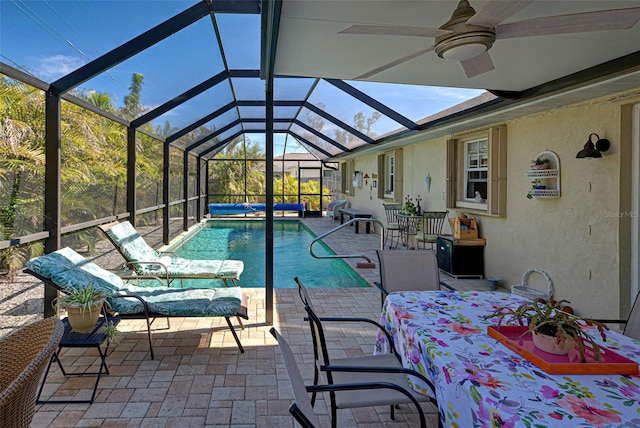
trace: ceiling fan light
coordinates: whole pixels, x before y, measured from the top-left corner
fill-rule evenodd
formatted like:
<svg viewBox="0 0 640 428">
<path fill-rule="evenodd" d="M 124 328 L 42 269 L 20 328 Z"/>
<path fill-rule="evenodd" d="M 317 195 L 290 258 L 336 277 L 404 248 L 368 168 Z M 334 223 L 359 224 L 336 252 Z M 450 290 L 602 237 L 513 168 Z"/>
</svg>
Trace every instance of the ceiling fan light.
<svg viewBox="0 0 640 428">
<path fill-rule="evenodd" d="M 487 49 L 486 45 L 478 43 L 472 43 L 463 45 L 455 46 L 443 51 L 441 57 L 452 60 L 456 60 L 460 61 L 470 59 L 475 57 L 485 52 Z"/>
<path fill-rule="evenodd" d="M 467 33 L 444 37 L 437 41 L 435 48 L 436 54 L 442 58 L 460 61 L 471 59 L 487 51 L 492 46 L 495 39 L 495 33 L 488 31 L 475 31 Z"/>
</svg>

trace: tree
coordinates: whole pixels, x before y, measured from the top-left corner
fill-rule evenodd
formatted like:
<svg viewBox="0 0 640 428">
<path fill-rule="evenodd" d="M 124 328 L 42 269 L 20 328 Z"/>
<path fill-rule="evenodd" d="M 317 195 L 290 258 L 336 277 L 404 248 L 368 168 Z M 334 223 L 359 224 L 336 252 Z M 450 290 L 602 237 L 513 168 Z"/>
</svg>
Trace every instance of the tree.
<svg viewBox="0 0 640 428">
<path fill-rule="evenodd" d="M 40 92 L 20 82 L 2 78 L 0 84 L 0 239 L 5 240 L 31 233 L 41 227 L 43 215 L 43 193 L 45 160 L 44 151 L 44 100 Z M 10 280 L 16 269 L 20 268 L 32 253 L 40 254 L 43 249 L 41 242 L 35 242 L 25 245 L 10 247 L 0 251 L 0 265 L 9 271 Z"/>
<path fill-rule="evenodd" d="M 133 73 L 131 80 L 131 84 L 129 88 L 129 94 L 125 96 L 124 101 L 125 106 L 122 110 L 122 112 L 127 118 L 132 119 L 137 117 L 143 110 L 140 101 L 141 94 L 144 81 L 144 76 L 139 73 Z"/>
</svg>

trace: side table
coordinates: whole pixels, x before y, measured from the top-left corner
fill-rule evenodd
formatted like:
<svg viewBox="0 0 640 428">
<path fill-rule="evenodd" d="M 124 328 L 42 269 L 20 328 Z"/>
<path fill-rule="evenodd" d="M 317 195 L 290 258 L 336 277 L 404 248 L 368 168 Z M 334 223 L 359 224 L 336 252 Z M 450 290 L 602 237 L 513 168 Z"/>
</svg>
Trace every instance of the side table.
<svg viewBox="0 0 640 428">
<path fill-rule="evenodd" d="M 67 317 L 62 320 L 64 325 L 65 330 L 57 351 L 53 355 L 50 360 L 41 383 L 36 399 L 36 404 L 53 403 L 87 403 L 91 404 L 94 401 L 100 379 L 103 373 L 108 376 L 109 372 L 106 360 L 109 344 L 104 327 L 108 323 L 112 323 L 116 326 L 120 321 L 120 317 L 107 317 L 101 316 L 98 320 L 95 328 L 90 333 L 80 333 L 72 331 Z M 93 388 L 92 397 L 88 400 L 69 400 L 57 399 L 39 400 L 52 364 L 55 360 L 64 376 L 97 376 Z M 96 348 L 99 354 L 100 364 L 98 371 L 94 372 L 88 372 L 88 367 L 84 372 L 78 373 L 67 373 L 63 366 L 59 355 L 62 348 L 92 348 Z M 106 345 L 103 350 L 101 346 L 106 339 L 107 341 Z"/>
</svg>

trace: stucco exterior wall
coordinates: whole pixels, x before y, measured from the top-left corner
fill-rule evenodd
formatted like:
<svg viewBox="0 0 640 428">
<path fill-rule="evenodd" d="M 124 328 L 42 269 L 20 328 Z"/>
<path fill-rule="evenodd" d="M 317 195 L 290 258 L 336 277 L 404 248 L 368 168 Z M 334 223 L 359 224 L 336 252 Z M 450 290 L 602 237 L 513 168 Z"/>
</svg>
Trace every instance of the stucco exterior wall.
<svg viewBox="0 0 640 428">
<path fill-rule="evenodd" d="M 617 100 L 613 96 L 521 118 L 507 122 L 507 214 L 505 218 L 477 216 L 481 236 L 487 239 L 485 250 L 485 275 L 501 277 L 507 286 L 521 283 L 523 273 L 530 268 L 541 268 L 552 278 L 555 290 L 554 299 L 567 299 L 579 314 L 607 318 L 618 317 L 627 310 L 628 283 L 621 284 L 620 278 L 628 278 L 629 260 L 627 236 L 629 217 L 624 210 L 628 205 L 630 186 L 627 176 L 630 170 L 630 156 L 629 115 L 625 114 L 630 105 L 640 102 L 640 95 Z M 412 197 L 421 196 L 423 210 L 441 210 L 445 208 L 446 137 L 403 147 L 403 193 Z M 526 195 L 532 181 L 525 176 L 531 160 L 544 150 L 551 150 L 559 156 L 561 171 L 561 197 L 553 199 L 527 199 Z M 351 206 L 373 211 L 377 219 L 384 219 L 383 201 L 377 198 L 376 190 L 363 185 L 350 200 Z M 611 147 L 600 160 L 575 159 L 576 153 L 583 147 L 591 132 L 611 141 Z M 377 173 L 377 154 L 356 158 L 355 169 L 370 174 Z M 531 274 L 529 284 L 543 288 L 547 285 L 538 274 Z M 428 173 L 432 179 L 430 192 L 425 191 L 424 178 Z M 450 233 L 449 225 L 445 225 L 444 233 Z M 450 218 L 457 213 L 451 210 Z"/>
</svg>

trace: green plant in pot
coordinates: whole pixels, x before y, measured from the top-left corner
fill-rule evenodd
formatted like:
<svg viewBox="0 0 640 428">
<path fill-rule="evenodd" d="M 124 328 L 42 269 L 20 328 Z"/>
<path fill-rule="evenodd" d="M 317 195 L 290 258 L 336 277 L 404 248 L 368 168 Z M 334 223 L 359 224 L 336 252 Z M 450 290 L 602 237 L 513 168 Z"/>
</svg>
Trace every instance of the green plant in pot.
<svg viewBox="0 0 640 428">
<path fill-rule="evenodd" d="M 606 325 L 588 318 L 584 318 L 573 315 L 573 311 L 566 300 L 548 302 L 543 299 L 537 299 L 533 301 L 524 303 L 514 310 L 507 307 L 500 307 L 484 318 L 489 319 L 498 318 L 498 327 L 504 323 L 515 324 L 528 327 L 524 334 L 532 334 L 534 343 L 539 349 L 556 354 L 565 354 L 572 349 L 577 349 L 582 363 L 586 362 L 585 342 L 593 349 L 593 358 L 597 361 L 601 361 L 601 347 L 583 330 L 582 325 L 593 327 L 597 329 L 602 339 L 606 341 Z M 543 341 L 550 341 L 549 347 L 544 347 Z"/>
<path fill-rule="evenodd" d="M 535 170 L 547 169 L 550 165 L 550 160 L 546 158 L 541 158 L 539 157 L 531 161 L 531 168 Z"/>
<path fill-rule="evenodd" d="M 93 287 L 94 285 L 90 284 L 82 288 L 76 288 L 65 294 L 61 295 L 52 301 L 53 308 L 57 305 L 62 309 L 66 310 L 69 322 L 72 330 L 80 333 L 87 333 L 93 330 L 99 317 L 108 295 Z"/>
<path fill-rule="evenodd" d="M 417 208 L 413 202 L 412 197 L 411 199 L 409 195 L 405 199 L 405 203 L 403 204 L 401 208 L 400 213 L 406 215 L 416 215 L 417 213 Z"/>
</svg>

